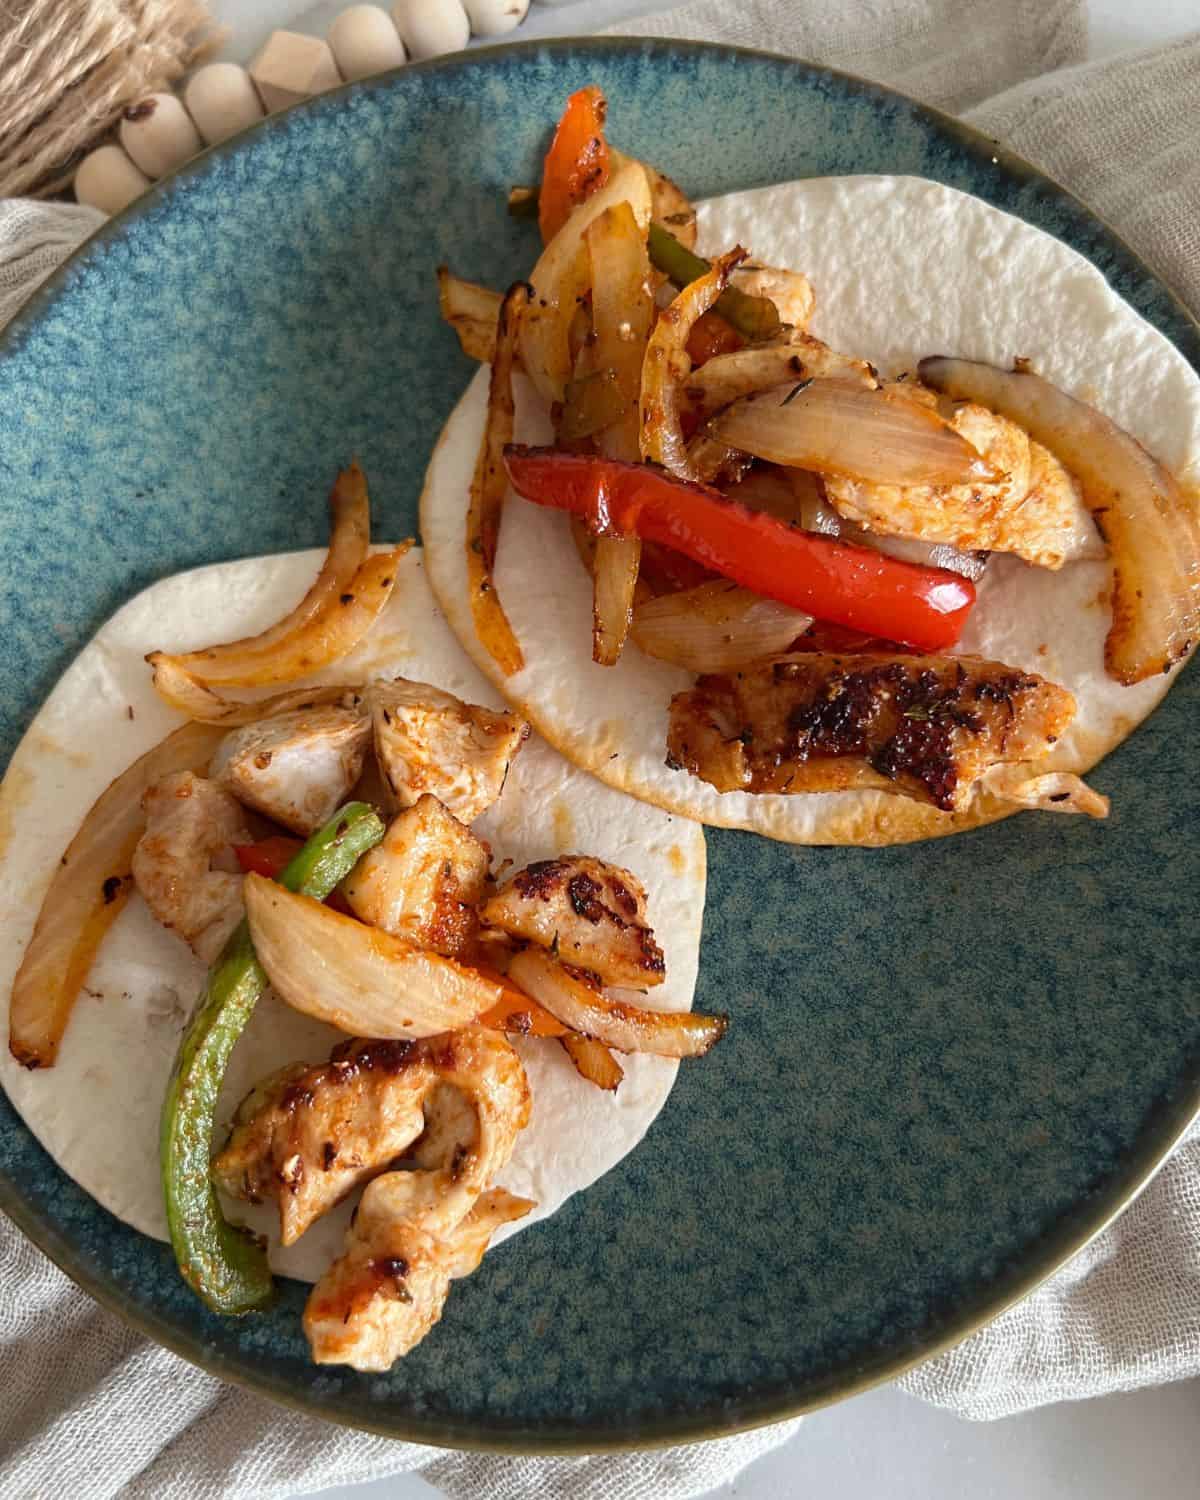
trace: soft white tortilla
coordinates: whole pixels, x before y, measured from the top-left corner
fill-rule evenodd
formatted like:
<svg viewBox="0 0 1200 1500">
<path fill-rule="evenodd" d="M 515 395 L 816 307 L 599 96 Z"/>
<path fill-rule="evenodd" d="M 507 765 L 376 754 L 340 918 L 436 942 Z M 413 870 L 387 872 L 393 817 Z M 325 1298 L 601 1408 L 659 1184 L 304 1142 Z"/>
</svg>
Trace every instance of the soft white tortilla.
<svg viewBox="0 0 1200 1500">
<path fill-rule="evenodd" d="M 18 747 L 0 791 L 0 985 L 5 1033 L 11 984 L 54 867 L 89 806 L 111 780 L 181 721 L 155 697 L 143 656 L 150 649 L 185 650 L 255 632 L 284 614 L 311 583 L 322 554 L 307 552 L 220 565 L 172 577 L 139 594 L 110 620 L 64 675 Z M 158 1171 L 159 1110 L 181 1032 L 204 982 L 205 970 L 180 940 L 158 925 L 135 893 L 105 942 L 68 1026 L 55 1068 L 28 1072 L 1 1049 L 0 1082 L 40 1142 L 73 1178 L 118 1217 L 149 1235 L 167 1238 Z M 649 913 L 665 952 L 668 977 L 649 1002 L 664 1011 L 690 1008 L 696 978 L 705 888 L 705 845 L 698 826 L 645 808 L 578 771 L 535 736 L 516 759 L 501 801 L 473 826 L 491 842 L 497 863 L 508 856 L 518 865 L 570 851 L 587 851 L 632 869 L 647 884 Z M 621 1059 L 626 1075 L 615 1097 L 581 1080 L 556 1042 L 518 1041 L 530 1080 L 534 1112 L 501 1183 L 539 1206 L 509 1234 L 550 1214 L 634 1149 L 665 1102 L 678 1064 L 646 1055 Z M 392 602 L 362 647 L 319 680 L 358 681 L 395 674 L 426 680 L 472 701 L 501 706 L 499 696 L 467 661 L 431 597 L 418 548 L 401 562 Z M 297 1014 L 268 994 L 235 1049 L 217 1113 L 218 1144 L 236 1105 L 254 1082 L 290 1060 L 323 1061 L 342 1034 Z M 284 1251 L 277 1243 L 277 1218 L 270 1207 L 227 1202 L 230 1216 L 269 1234 L 274 1269 L 313 1281 L 339 1250 L 353 1198 Z"/>
<path fill-rule="evenodd" d="M 1190 484 L 1200 483 L 1200 379 L 1174 347 L 1119 297 L 1086 259 L 1049 235 L 966 194 L 918 178 L 860 177 L 807 180 L 728 196 L 699 205 L 700 245 L 712 254 L 740 242 L 763 262 L 804 271 L 816 288 L 817 310 L 810 329 L 834 348 L 872 360 L 884 373 L 897 374 L 930 353 L 950 353 L 1005 365 L 1023 355 L 1047 378 L 1105 411 Z M 511 496 L 502 521 L 496 587 L 524 652 L 526 667 L 506 682 L 475 636 L 470 617 L 463 537 L 468 490 L 485 417 L 487 371 L 480 371 L 452 416 L 428 470 L 420 522 L 434 592 L 471 657 L 564 755 L 609 783 L 665 809 L 715 825 L 744 828 L 798 844 L 884 844 L 952 833 L 1004 814 L 985 797 L 964 814 L 948 814 L 883 791 L 791 796 L 723 793 L 664 763 L 670 697 L 691 683 L 690 673 L 647 658 L 630 644 L 615 669 L 591 661 L 591 589 L 563 516 Z M 1040 768 L 1084 772 L 1126 736 L 1165 694 L 1174 676 L 1123 688 L 1103 672 L 1103 643 L 1109 624 L 1107 562 L 1075 563 L 1057 574 L 998 555 L 991 560 L 958 652 L 984 655 L 1040 674 L 1073 690 L 1080 709 L 1072 726 Z M 550 421 L 527 382 L 519 378 L 517 441 L 551 442 Z"/>
</svg>

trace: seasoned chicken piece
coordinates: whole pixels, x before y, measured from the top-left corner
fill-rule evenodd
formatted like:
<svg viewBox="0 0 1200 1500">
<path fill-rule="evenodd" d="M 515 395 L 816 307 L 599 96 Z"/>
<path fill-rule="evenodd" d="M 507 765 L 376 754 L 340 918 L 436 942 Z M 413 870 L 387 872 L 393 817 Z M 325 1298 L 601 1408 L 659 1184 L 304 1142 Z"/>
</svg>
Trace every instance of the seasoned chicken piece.
<svg viewBox="0 0 1200 1500">
<path fill-rule="evenodd" d="M 439 1225 L 456 1223 L 509 1158 L 517 1134 L 527 1121 L 531 1101 L 523 1069 L 515 1050 L 497 1032 L 470 1027 L 418 1042 L 352 1040 L 337 1047 L 326 1064 L 291 1066 L 261 1083 L 239 1107 L 228 1143 L 212 1165 L 215 1181 L 230 1194 L 253 1201 L 278 1199 L 282 1243 L 291 1245 L 313 1222 L 359 1184 L 387 1169 L 420 1139 L 420 1161 L 432 1170 L 408 1174 L 423 1195 L 420 1208 L 414 1202 L 409 1216 Z M 437 1141 L 425 1140 L 432 1125 Z"/>
<path fill-rule="evenodd" d="M 415 804 L 393 818 L 381 843 L 361 859 L 342 889 L 351 907 L 360 920 L 451 958 L 461 955 L 471 943 L 477 926 L 475 908 L 483 896 L 490 865 L 490 849 L 431 794 L 423 794 Z"/>
<path fill-rule="evenodd" d="M 846 518 L 881 534 L 947 543 L 965 551 L 988 550 L 1013 553 L 1031 563 L 1052 569 L 1081 558 L 1104 558 L 1106 551 L 1074 482 L 1058 461 L 1014 423 L 973 403 L 957 403 L 948 414 L 950 424 L 1003 474 L 997 482 L 908 487 L 867 483 L 834 475 L 824 476 L 825 491 L 831 504 Z M 937 404 L 937 396 L 909 383 L 895 383 L 886 388 L 923 404 Z"/>
<path fill-rule="evenodd" d="M 556 951 L 563 962 L 592 971 L 608 984 L 644 988 L 662 983 L 666 973 L 663 955 L 646 920 L 645 889 L 631 872 L 585 855 L 568 855 L 535 863 L 511 877 L 480 909 L 482 923 Z"/>
<path fill-rule="evenodd" d="M 399 678 L 374 684 L 368 689 L 377 761 L 399 807 L 411 807 L 425 792 L 435 795 L 457 819 L 469 824 L 496 801 L 503 790 L 510 763 L 530 734 L 530 726 L 513 712 L 497 712 L 468 703 L 427 684 Z"/>
<path fill-rule="evenodd" d="M 133 852 L 132 871 L 136 885 L 153 915 L 164 925 L 177 933 L 206 964 L 214 961 L 243 914 L 240 875 L 212 868 L 213 860 L 230 854 L 230 845 L 252 841 L 237 801 L 211 781 L 185 771 L 161 778 L 144 793 L 142 805 L 146 815 L 146 830 Z"/>
<path fill-rule="evenodd" d="M 293 1064 L 259 1083 L 238 1108 L 227 1144 L 212 1165 L 214 1181 L 229 1194 L 256 1203 L 274 1197 L 279 1201 L 281 1243 L 292 1245 L 315 1220 L 361 1183 L 392 1165 L 425 1131 L 424 1101 L 428 1080 L 409 1066 L 412 1059 L 408 1043 L 375 1041 L 365 1056 L 337 1055 L 326 1065 Z"/>
<path fill-rule="evenodd" d="M 304 1326 L 316 1363 L 344 1363 L 361 1370 L 384 1370 L 421 1340 L 440 1316 L 451 1280 L 476 1268 L 496 1227 L 529 1211 L 535 1205 L 498 1189 L 485 1190 L 510 1159 L 517 1135 L 529 1120 L 530 1096 L 521 1062 L 509 1042 L 482 1028 L 470 1028 L 412 1045 L 411 1070 L 431 1073 L 424 1100 L 436 1123 L 414 1153 L 425 1169 L 384 1173 L 367 1186 L 347 1235 L 344 1252 L 314 1287 L 305 1309 Z M 471 1128 L 456 1107 L 446 1107 L 439 1131 L 436 1111 L 447 1102 L 448 1085 L 474 1106 L 475 1122 Z M 355 1042 L 342 1051 L 361 1060 L 371 1056 L 378 1043 Z"/>
<path fill-rule="evenodd" d="M 811 283 L 806 276 L 799 272 L 757 264 L 752 264 L 733 270 L 731 283 L 748 295 L 765 297 L 773 301 L 782 322 L 803 330 L 811 319 L 815 305 L 815 297 Z"/>
<path fill-rule="evenodd" d="M 414 1227 L 406 1216 L 409 1196 L 406 1179 L 415 1174 L 391 1173 L 376 1179 L 365 1192 L 347 1239 L 345 1251 L 315 1286 L 306 1305 L 303 1322 L 314 1362 L 345 1364 L 361 1371 L 384 1371 L 419 1343 L 441 1316 L 451 1280 L 468 1275 L 478 1267 L 496 1229 L 527 1214 L 535 1204 L 497 1188 L 485 1193 L 461 1221 L 439 1237 Z"/>
<path fill-rule="evenodd" d="M 308 709 L 282 714 L 232 731 L 220 744 L 209 768 L 213 778 L 245 804 L 302 835 L 309 835 L 330 818 L 359 778 L 370 739 L 372 721 L 359 709 L 333 706 Z"/>
<path fill-rule="evenodd" d="M 790 655 L 742 669 L 735 674 L 702 676 L 691 690 L 675 695 L 670 708 L 667 764 L 690 771 L 721 791 L 793 793 L 875 788 L 899 793 L 947 810 L 960 810 L 970 801 L 976 780 L 998 763 L 1034 761 L 1046 754 L 1074 716 L 1076 702 L 1068 691 L 1037 676 L 982 659 L 869 654 L 847 656 L 815 653 Z"/>
</svg>

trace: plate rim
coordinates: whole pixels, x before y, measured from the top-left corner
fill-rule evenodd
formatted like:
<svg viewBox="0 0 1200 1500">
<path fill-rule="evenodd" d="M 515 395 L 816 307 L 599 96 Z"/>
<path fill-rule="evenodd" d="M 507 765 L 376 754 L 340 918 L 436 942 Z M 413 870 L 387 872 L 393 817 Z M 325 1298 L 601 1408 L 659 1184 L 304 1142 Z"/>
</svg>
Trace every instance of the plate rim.
<svg viewBox="0 0 1200 1500">
<path fill-rule="evenodd" d="M 331 1423 L 423 1446 L 511 1455 L 572 1455 L 645 1449 L 726 1436 L 796 1417 L 890 1381 L 955 1347 L 1031 1293 L 1100 1234 L 1145 1190 L 1200 1113 L 1200 1057 L 1177 1077 L 1174 1095 L 1158 1103 L 1121 1167 L 1101 1189 L 1077 1201 L 1011 1269 L 984 1283 L 948 1318 L 927 1324 L 926 1336 L 821 1376 L 739 1401 L 735 1414 L 721 1417 L 716 1402 L 694 1412 L 665 1415 L 630 1427 L 572 1430 L 569 1422 L 549 1431 L 530 1426 L 495 1433 L 467 1419 L 419 1418 L 390 1406 L 331 1410 L 321 1399 L 261 1370 L 251 1373 L 230 1356 L 205 1348 L 199 1334 L 179 1331 L 170 1319 L 135 1303 L 22 1194 L 17 1181 L 0 1168 L 0 1207 L 30 1241 L 94 1300 L 145 1336 L 207 1373 L 289 1408 Z M 465 53 L 411 62 L 361 81 L 352 81 L 265 117 L 202 152 L 156 182 L 125 209 L 100 223 L 36 289 L 0 332 L 0 357 L 54 305 L 80 260 L 163 201 L 176 183 L 204 170 L 208 157 L 234 154 L 245 139 L 280 128 L 287 116 L 421 73 L 485 70 L 492 61 L 525 54 L 563 57 L 579 53 L 710 54 L 783 65 L 812 78 L 834 78 L 854 92 L 882 100 L 900 100 L 966 149 L 985 154 L 1001 175 L 1049 191 L 1097 227 L 1129 271 L 1164 294 L 1185 337 L 1186 348 L 1173 333 L 1161 331 L 1200 372 L 1200 323 L 1176 288 L 1144 260 L 1109 222 L 1057 179 L 974 126 L 897 89 L 842 69 L 768 50 L 686 39 L 605 36 L 516 40 Z M 14 1106 L 22 1130 L 30 1133 Z"/>
</svg>

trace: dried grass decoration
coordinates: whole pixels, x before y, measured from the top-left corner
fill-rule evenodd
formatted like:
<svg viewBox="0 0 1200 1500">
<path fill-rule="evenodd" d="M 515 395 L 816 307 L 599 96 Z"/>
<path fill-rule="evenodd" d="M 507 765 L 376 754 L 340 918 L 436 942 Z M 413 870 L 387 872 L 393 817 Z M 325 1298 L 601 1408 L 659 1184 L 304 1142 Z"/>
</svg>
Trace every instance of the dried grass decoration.
<svg viewBox="0 0 1200 1500">
<path fill-rule="evenodd" d="M 149 92 L 164 89 L 212 51 L 219 37 L 206 6 L 191 0 L 0 0 L 0 196 L 51 196 L 67 188 L 79 159 L 113 129 L 125 108 Z"/>
</svg>

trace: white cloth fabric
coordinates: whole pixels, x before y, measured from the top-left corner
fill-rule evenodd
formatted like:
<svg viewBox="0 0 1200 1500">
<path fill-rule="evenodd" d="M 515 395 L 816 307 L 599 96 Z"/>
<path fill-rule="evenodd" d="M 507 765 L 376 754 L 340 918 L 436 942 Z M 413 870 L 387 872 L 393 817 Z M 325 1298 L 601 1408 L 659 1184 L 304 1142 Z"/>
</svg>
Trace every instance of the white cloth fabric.
<svg viewBox="0 0 1200 1500">
<path fill-rule="evenodd" d="M 688 1500 L 723 1482 L 792 1433 L 793 1422 L 705 1444 L 631 1455 L 542 1460 L 445 1453 L 331 1427 L 211 1378 L 137 1335 L 82 1294 L 5 1220 L 0 1220 L 0 1493 L 6 1497 L 173 1500 L 263 1500 L 413 1469 L 455 1500 Z M 1004 87 L 970 116 L 1065 181 L 1106 216 L 1193 305 L 1200 305 L 1200 167 L 1190 135 L 1200 84 L 1200 36 L 1131 58 L 1080 67 L 1086 32 L 1082 0 L 844 0 L 840 7 L 793 0 L 749 0 L 741 6 L 701 0 L 690 7 L 619 28 L 625 32 L 709 37 L 802 55 L 875 76 L 939 105 L 963 110 Z M 1200 1131 L 1117 1223 L 1032 1296 L 955 1350 L 905 1377 L 907 1390 L 972 1417 L 999 1416 L 1051 1401 L 1133 1388 L 1200 1372 Z M 0 324 L 100 218 L 81 207 L 0 203 Z"/>
</svg>

